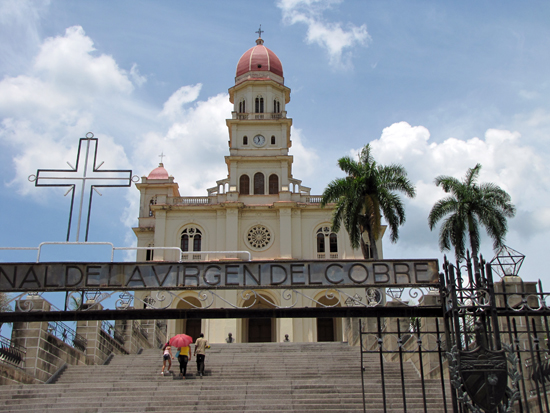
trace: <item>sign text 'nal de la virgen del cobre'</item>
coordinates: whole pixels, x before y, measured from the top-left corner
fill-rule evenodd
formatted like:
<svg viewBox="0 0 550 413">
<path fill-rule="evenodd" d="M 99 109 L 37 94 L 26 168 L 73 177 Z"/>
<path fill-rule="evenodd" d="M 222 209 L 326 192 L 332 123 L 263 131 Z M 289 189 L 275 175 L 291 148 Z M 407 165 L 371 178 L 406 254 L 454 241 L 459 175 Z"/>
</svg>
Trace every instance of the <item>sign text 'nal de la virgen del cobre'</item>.
<svg viewBox="0 0 550 413">
<path fill-rule="evenodd" d="M 432 285 L 439 283 L 438 264 L 437 260 L 388 260 L 374 261 L 312 261 L 224 262 L 184 263 L 176 262 L 117 263 L 0 263 L 0 291 L 6 292 L 84 290 L 88 289 L 111 290 L 176 289 L 199 289 L 220 288 L 233 289 L 257 287 L 276 288 L 289 288 L 362 287 L 375 286 L 379 287 Z"/>
</svg>

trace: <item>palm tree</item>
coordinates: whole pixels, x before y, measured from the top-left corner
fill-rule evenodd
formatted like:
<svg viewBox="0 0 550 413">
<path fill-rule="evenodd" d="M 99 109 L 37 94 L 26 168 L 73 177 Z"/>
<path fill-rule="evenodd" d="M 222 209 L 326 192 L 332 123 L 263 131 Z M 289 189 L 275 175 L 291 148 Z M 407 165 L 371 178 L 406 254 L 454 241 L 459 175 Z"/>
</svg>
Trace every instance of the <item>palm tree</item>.
<svg viewBox="0 0 550 413">
<path fill-rule="evenodd" d="M 431 211 L 428 218 L 429 227 L 432 231 L 437 223 L 445 217 L 439 235 L 439 246 L 442 251 L 449 250 L 453 245 L 456 258 L 459 262 L 465 255 L 465 243 L 468 236 L 476 270 L 477 270 L 477 259 L 480 247 L 480 225 L 484 226 L 487 233 L 493 240 L 493 246 L 495 250 L 502 246 L 507 232 L 507 218 L 513 217 L 516 211 L 509 194 L 498 186 L 492 183 L 477 184 L 477 180 L 482 164 L 478 164 L 473 168 L 469 168 L 462 182 L 452 176 L 438 176 L 435 180 L 435 184 L 450 195 L 436 202 Z"/>
<path fill-rule="evenodd" d="M 405 222 L 405 210 L 403 202 L 396 191 L 401 192 L 412 199 L 415 195 L 415 189 L 412 183 L 408 180 L 406 171 L 403 166 L 395 164 L 388 166 L 377 165 L 371 153 L 371 148 L 368 143 L 362 150 L 357 161 L 347 156 L 338 160 L 338 166 L 348 175 L 344 178 L 338 178 L 329 183 L 322 196 L 321 207 L 332 202 L 336 203 L 332 221 L 333 232 L 338 232 L 342 222 L 349 235 L 352 247 L 357 248 L 361 247 L 364 258 L 369 258 L 369 252 L 363 235 L 367 233 L 372 252 L 372 258 L 379 259 L 375 242 L 380 237 L 382 227 L 381 220 L 383 216 L 390 228 L 390 238 L 392 242 L 396 242 L 398 238 L 398 227 Z"/>
</svg>

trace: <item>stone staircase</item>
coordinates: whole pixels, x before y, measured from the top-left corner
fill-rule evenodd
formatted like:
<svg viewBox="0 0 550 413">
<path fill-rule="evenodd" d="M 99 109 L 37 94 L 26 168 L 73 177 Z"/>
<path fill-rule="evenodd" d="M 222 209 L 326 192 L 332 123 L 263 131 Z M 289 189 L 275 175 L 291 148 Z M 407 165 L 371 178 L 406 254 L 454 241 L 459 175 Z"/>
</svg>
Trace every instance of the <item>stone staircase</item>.
<svg viewBox="0 0 550 413">
<path fill-rule="evenodd" d="M 17 412 L 32 411 L 93 413 L 106 412 L 203 412 L 229 411 L 234 412 L 363 412 L 359 348 L 342 343 L 262 343 L 258 344 L 213 344 L 206 357 L 206 375 L 201 378 L 197 376 L 195 358 L 189 363 L 185 380 L 179 377 L 179 363 L 174 360 L 170 374 L 161 376 L 162 354 L 161 350 L 147 350 L 138 355 L 115 356 L 108 365 L 69 366 L 54 384 L 3 386 L 0 396 L 0 412 Z M 365 390 L 368 413 L 383 412 L 382 388 L 378 356 L 366 357 Z M 384 363 L 386 394 L 388 412 L 403 412 L 400 369 L 398 363 Z M 424 412 L 421 384 L 418 375 L 411 364 L 406 364 L 405 372 L 407 400 L 407 412 Z M 439 380 L 426 380 L 427 412 L 443 412 L 441 385 Z"/>
</svg>

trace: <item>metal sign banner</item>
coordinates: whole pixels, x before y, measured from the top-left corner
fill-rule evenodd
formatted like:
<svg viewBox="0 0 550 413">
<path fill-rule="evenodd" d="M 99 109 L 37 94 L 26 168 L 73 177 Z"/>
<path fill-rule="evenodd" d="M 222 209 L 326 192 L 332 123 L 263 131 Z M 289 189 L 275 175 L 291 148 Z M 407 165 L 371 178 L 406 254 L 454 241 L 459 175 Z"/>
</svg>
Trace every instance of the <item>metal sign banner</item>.
<svg viewBox="0 0 550 413">
<path fill-rule="evenodd" d="M 238 262 L 167 262 L 163 261 L 140 263 L 0 263 L 0 291 L 5 292 L 85 290 L 147 290 L 170 289 L 232 289 L 256 287 L 269 288 L 293 288 L 358 287 L 427 286 L 439 284 L 438 260 L 382 260 L 378 261 L 356 260 L 352 261 L 341 260 L 337 261 L 264 261 Z"/>
</svg>

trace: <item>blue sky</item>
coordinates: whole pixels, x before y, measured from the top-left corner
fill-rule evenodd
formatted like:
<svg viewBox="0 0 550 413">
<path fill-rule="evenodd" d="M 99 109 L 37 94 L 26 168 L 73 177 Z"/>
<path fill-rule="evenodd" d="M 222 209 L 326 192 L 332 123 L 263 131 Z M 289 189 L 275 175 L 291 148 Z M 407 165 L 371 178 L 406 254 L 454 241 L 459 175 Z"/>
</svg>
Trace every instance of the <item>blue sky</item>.
<svg viewBox="0 0 550 413">
<path fill-rule="evenodd" d="M 44 241 L 64 241 L 70 200 L 61 191 L 35 187 L 26 178 L 40 168 L 62 168 L 74 160 L 79 139 L 91 130 L 100 141 L 99 155 L 106 168 L 130 168 L 139 176 L 146 175 L 158 164 L 161 151 L 168 155 L 163 163 L 179 184 L 181 195 L 206 195 L 206 190 L 228 174 L 222 157 L 228 154 L 226 119 L 230 117 L 227 89 L 233 85 L 237 59 L 254 44 L 261 23 L 265 44 L 282 60 L 286 85 L 292 89 L 288 115 L 293 118 L 294 175 L 317 194 L 340 173 L 335 163 L 339 157 L 355 153 L 369 141 L 379 162 L 404 164 L 419 195 L 407 204 L 407 220 L 396 245 L 385 240 L 385 258 L 443 258 L 437 247 L 437 232 L 427 229 L 427 213 L 443 193 L 432 184 L 437 174 L 461 176 L 478 162 L 483 165 L 480 181 L 493 181 L 510 192 L 519 212 L 511 222 L 507 245 L 527 255 L 521 274 L 527 280 L 550 280 L 545 262 L 546 246 L 550 233 L 549 155 L 550 113 L 550 2 L 536 2 L 344 1 L 317 0 L 245 1 L 44 1 L 0 0 L 0 201 L 2 206 L 0 246 L 33 247 Z M 90 239 L 127 247 L 135 242 L 131 227 L 137 225 L 137 189 L 104 189 L 102 197 L 94 197 Z M 33 255 L 0 253 L 1 261 L 32 259 Z M 482 252 L 489 260 L 494 254 L 485 235 Z M 106 251 L 89 255 L 102 261 Z M 52 247 L 50 258 L 60 256 Z"/>
</svg>

